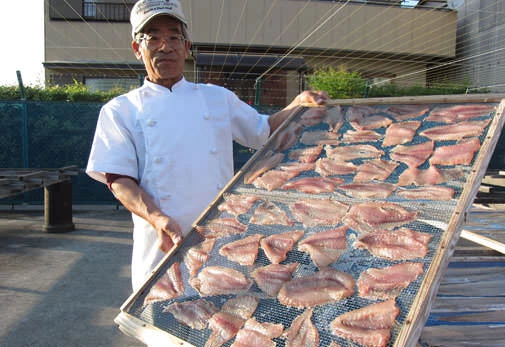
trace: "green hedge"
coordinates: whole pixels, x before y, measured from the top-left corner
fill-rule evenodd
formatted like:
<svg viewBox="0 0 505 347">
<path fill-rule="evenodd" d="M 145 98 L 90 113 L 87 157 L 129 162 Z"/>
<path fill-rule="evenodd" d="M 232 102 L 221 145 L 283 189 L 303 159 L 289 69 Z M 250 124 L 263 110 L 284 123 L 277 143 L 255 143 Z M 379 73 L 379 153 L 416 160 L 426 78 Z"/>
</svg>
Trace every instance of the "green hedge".
<svg viewBox="0 0 505 347">
<path fill-rule="evenodd" d="M 370 85 L 368 80 L 364 78 L 357 72 L 350 72 L 343 70 L 336 70 L 331 67 L 317 70 L 313 74 L 308 76 L 307 80 L 310 87 L 314 89 L 326 91 L 332 99 L 342 99 L 372 97 L 390 97 L 405 96 L 438 95 L 465 94 L 469 86 L 468 82 L 459 84 L 450 82 L 436 83 L 426 86 L 400 87 L 394 84 Z M 482 89 L 478 93 L 488 93 L 488 90 Z"/>
</svg>

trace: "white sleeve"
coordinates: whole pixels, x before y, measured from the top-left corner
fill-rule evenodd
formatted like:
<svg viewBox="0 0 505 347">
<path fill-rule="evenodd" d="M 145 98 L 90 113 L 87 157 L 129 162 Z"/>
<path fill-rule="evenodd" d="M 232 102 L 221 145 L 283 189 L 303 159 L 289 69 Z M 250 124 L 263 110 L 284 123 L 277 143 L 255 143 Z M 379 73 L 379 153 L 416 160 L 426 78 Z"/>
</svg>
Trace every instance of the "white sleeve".
<svg viewBox="0 0 505 347">
<path fill-rule="evenodd" d="M 229 93 L 231 94 L 229 98 L 231 110 L 233 139 L 240 144 L 247 147 L 258 149 L 264 145 L 270 134 L 270 129 L 268 121 L 269 116 L 258 113 L 258 111 L 251 106 L 239 99 L 234 93 Z"/>
<path fill-rule="evenodd" d="M 139 178 L 136 148 L 132 134 L 133 128 L 135 124 L 132 109 L 118 101 L 118 99 L 114 99 L 102 107 L 99 116 L 86 171 L 89 176 L 101 182 L 106 183 L 105 173 L 111 173 L 130 176 L 138 180 Z"/>
</svg>

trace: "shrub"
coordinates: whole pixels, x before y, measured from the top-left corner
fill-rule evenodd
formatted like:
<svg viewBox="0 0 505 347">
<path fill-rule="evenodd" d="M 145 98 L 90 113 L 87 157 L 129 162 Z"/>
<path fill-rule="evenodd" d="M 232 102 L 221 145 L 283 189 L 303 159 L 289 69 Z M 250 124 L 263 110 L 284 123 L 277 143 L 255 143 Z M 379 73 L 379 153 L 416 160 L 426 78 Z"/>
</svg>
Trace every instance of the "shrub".
<svg viewBox="0 0 505 347">
<path fill-rule="evenodd" d="M 312 88 L 325 91 L 329 94 L 330 98 L 336 99 L 359 98 L 364 97 L 366 92 L 367 80 L 361 77 L 361 75 L 357 72 L 349 72 L 342 70 L 338 71 L 329 66 L 328 68 L 315 71 L 312 75 L 308 76 L 308 83 Z"/>
</svg>

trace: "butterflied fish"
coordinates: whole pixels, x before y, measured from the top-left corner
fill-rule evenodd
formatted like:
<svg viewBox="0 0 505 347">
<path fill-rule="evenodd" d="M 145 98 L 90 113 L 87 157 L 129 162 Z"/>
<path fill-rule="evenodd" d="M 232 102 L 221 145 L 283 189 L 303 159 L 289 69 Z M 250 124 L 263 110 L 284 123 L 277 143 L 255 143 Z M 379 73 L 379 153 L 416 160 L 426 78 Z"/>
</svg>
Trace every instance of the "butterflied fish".
<svg viewBox="0 0 505 347">
<path fill-rule="evenodd" d="M 312 131 L 307 131 L 303 133 L 300 140 L 303 144 L 308 145 L 326 145 L 324 144 L 338 145 L 340 142 L 339 137 L 340 139 L 340 134 L 324 130 L 316 130 Z"/>
<path fill-rule="evenodd" d="M 300 199 L 291 206 L 291 211 L 295 219 L 300 222 L 306 227 L 321 225 L 335 225 L 340 223 L 348 210 L 349 206 L 341 202 L 327 199 Z"/>
<path fill-rule="evenodd" d="M 434 141 L 429 141 L 418 144 L 412 145 L 399 145 L 393 148 L 390 152 L 390 159 L 397 161 L 402 162 L 411 167 L 417 167 L 423 164 L 433 153 L 434 145 Z"/>
<path fill-rule="evenodd" d="M 333 192 L 336 185 L 344 182 L 344 180 L 339 178 L 313 177 L 303 177 L 289 181 L 281 186 L 280 188 L 284 190 L 289 190 L 293 189 L 303 193 L 312 194 L 317 194 L 327 192 Z"/>
<path fill-rule="evenodd" d="M 163 310 L 163 312 L 172 314 L 179 323 L 189 326 L 190 328 L 198 330 L 205 329 L 209 320 L 218 309 L 212 302 L 202 299 L 197 299 L 195 300 L 180 302 L 173 302 Z"/>
<path fill-rule="evenodd" d="M 471 138 L 458 141 L 455 145 L 451 145 L 438 147 L 435 150 L 432 157 L 430 159 L 430 164 L 435 165 L 451 166 L 454 165 L 466 165 L 470 164 L 473 158 L 475 153 L 480 149 L 481 144 L 479 138 Z"/>
<path fill-rule="evenodd" d="M 317 158 L 318 158 L 322 151 L 323 147 L 324 146 L 320 145 L 318 146 L 312 146 L 298 149 L 294 149 L 289 152 L 288 157 L 290 159 L 295 160 L 299 162 L 306 163 L 310 163 L 315 162 Z"/>
<path fill-rule="evenodd" d="M 411 142 L 415 135 L 418 128 L 420 127 L 421 123 L 420 121 L 407 121 L 403 122 L 397 123 L 392 124 L 386 129 L 385 138 L 382 145 L 384 147 L 403 144 Z"/>
<path fill-rule="evenodd" d="M 412 212 L 407 210 L 398 204 L 387 202 L 365 202 L 352 205 L 350 209 L 344 218 L 344 223 L 353 229 L 361 233 L 368 233 L 373 232 L 379 229 L 387 229 L 389 230 L 406 224 L 415 220 L 417 216 L 417 212 Z"/>
<path fill-rule="evenodd" d="M 384 182 L 367 182 L 363 183 L 352 183 L 338 186 L 338 189 L 342 190 L 349 196 L 357 198 L 385 198 L 389 197 L 396 188 L 397 188 L 395 184 L 388 183 Z"/>
<path fill-rule="evenodd" d="M 242 329 L 238 332 L 234 341 L 231 347 L 275 347 L 276 343 L 271 339 L 281 336 L 284 330 L 284 326 L 282 324 L 278 324 L 266 322 L 259 322 L 253 317 L 246 321 Z"/>
<path fill-rule="evenodd" d="M 374 180 L 378 180 L 382 181 L 387 179 L 394 171 L 398 166 L 399 164 L 393 161 L 381 159 L 370 159 L 365 162 L 358 167 L 358 171 L 355 176 L 353 182 L 369 182 Z"/>
<path fill-rule="evenodd" d="M 286 212 L 274 203 L 269 201 L 265 201 L 256 207 L 253 215 L 248 223 L 260 225 L 286 225 L 291 226 L 295 224 L 288 216 Z"/>
<path fill-rule="evenodd" d="M 417 277 L 423 273 L 423 264 L 415 262 L 405 262 L 382 268 L 369 268 L 361 274 L 357 282 L 359 296 L 374 300 L 379 299 L 388 299 L 395 298 L 401 291 L 409 286 Z"/>
<path fill-rule="evenodd" d="M 355 310 L 347 312 L 335 318 L 330 324 L 331 331 L 336 335 L 352 340 L 365 346 L 376 347 L 385 347 L 390 339 L 391 331 L 396 319 L 401 310 L 396 306 L 395 300 L 391 299 L 386 301 L 371 305 Z"/>
<path fill-rule="evenodd" d="M 405 105 L 394 105 L 387 108 L 386 112 L 398 121 L 402 121 L 404 120 L 416 118 L 421 116 L 425 114 L 429 111 L 430 107 L 425 105 L 412 105 L 409 104 Z"/>
<path fill-rule="evenodd" d="M 310 256 L 314 263 L 320 268 L 328 265 L 336 261 L 339 257 L 347 248 L 346 232 L 348 228 L 345 226 L 322 231 L 313 234 L 300 241 L 298 245 L 298 250 L 309 253 Z"/>
<path fill-rule="evenodd" d="M 216 238 L 208 238 L 202 242 L 192 247 L 188 250 L 184 256 L 184 263 L 188 269 L 191 277 L 194 277 L 198 272 L 202 265 L 206 263 L 210 256 L 210 253 L 215 243 Z"/>
<path fill-rule="evenodd" d="M 363 105 L 349 107 L 346 113 L 346 118 L 351 125 L 357 130 L 366 130 L 375 129 L 387 126 L 392 123 L 392 120 L 386 116 L 378 114 L 379 110 L 374 107 Z"/>
<path fill-rule="evenodd" d="M 303 277 L 298 277 L 284 283 L 281 287 L 277 296 L 280 303 L 284 305 L 302 308 L 307 308 L 334 302 L 350 296 L 354 293 L 355 280 L 350 274 L 336 270 L 330 267 L 323 267 L 319 271 Z"/>
<path fill-rule="evenodd" d="M 358 166 L 357 166 L 351 162 L 338 161 L 327 158 L 321 158 L 316 161 L 315 171 L 321 175 L 325 177 L 335 175 L 346 175 L 355 173 L 358 169 Z"/>
<path fill-rule="evenodd" d="M 259 246 L 259 242 L 263 235 L 259 234 L 255 234 L 229 243 L 225 245 L 220 248 L 219 253 L 224 256 L 229 260 L 245 266 L 249 265 L 253 265 L 256 259 L 258 251 Z"/>
<path fill-rule="evenodd" d="M 348 130 L 343 134 L 342 139 L 342 143 L 356 143 L 373 142 L 378 141 L 383 139 L 383 135 L 373 130 Z"/>
<path fill-rule="evenodd" d="M 429 115 L 425 120 L 428 121 L 440 122 L 449 123 L 454 123 L 471 119 L 483 116 L 488 115 L 495 110 L 495 107 L 491 105 L 475 104 L 471 104 L 467 105 L 458 105 L 447 107 L 438 107 L 432 110 Z"/>
<path fill-rule="evenodd" d="M 327 124 L 328 124 L 329 128 L 329 131 L 332 132 L 337 133 L 343 124 L 344 122 L 344 114 L 341 106 L 337 105 L 333 107 L 332 107 L 327 110 L 326 118 L 322 121 Z"/>
<path fill-rule="evenodd" d="M 327 157 L 334 160 L 339 161 L 351 161 L 355 159 L 378 158 L 382 157 L 386 153 L 379 149 L 374 146 L 366 144 L 360 144 L 361 145 L 338 146 L 340 147 L 326 146 L 324 147 Z"/>
<path fill-rule="evenodd" d="M 444 168 L 440 169 L 433 165 L 432 164 L 429 168 L 425 169 L 421 169 L 410 167 L 400 174 L 398 181 L 398 185 L 401 186 L 415 185 L 418 186 L 427 186 L 439 184 L 454 180 L 456 180 L 465 176 L 465 172 L 459 167 L 453 168 Z"/>
<path fill-rule="evenodd" d="M 283 283 L 291 279 L 293 271 L 295 270 L 299 263 L 290 263 L 288 264 L 271 264 L 264 266 L 256 268 L 251 274 L 259 288 L 264 292 L 273 297 L 277 295 L 279 290 Z"/>
<path fill-rule="evenodd" d="M 425 257 L 428 252 L 428 244 L 431 238 L 430 234 L 415 231 L 409 228 L 402 228 L 395 230 L 379 230 L 363 236 L 355 241 L 354 246 L 357 248 L 367 249 L 372 254 L 378 257 L 393 260 L 407 260 Z"/>
<path fill-rule="evenodd" d="M 455 192 L 453 188 L 444 186 L 426 186 L 422 187 L 409 189 L 399 189 L 396 194 L 402 197 L 412 200 L 423 200 L 446 201 L 451 200 L 453 197 Z"/>
<path fill-rule="evenodd" d="M 293 170 L 288 170 L 274 169 L 276 170 L 271 170 L 265 173 L 261 176 L 257 178 L 253 181 L 253 185 L 258 188 L 263 188 L 269 191 L 275 190 L 281 186 L 286 182 L 291 179 L 297 176 L 300 172 Z"/>
<path fill-rule="evenodd" d="M 288 253 L 293 247 L 298 240 L 303 236 L 304 232 L 303 230 L 297 230 L 278 234 L 274 234 L 264 238 L 260 240 L 260 245 L 268 259 L 274 264 L 278 264 L 286 259 Z"/>
<path fill-rule="evenodd" d="M 240 194 L 236 194 L 225 193 L 223 196 L 224 201 L 218 205 L 218 210 L 227 212 L 235 216 L 246 213 L 259 198 L 259 197 L 255 195 Z"/>
<path fill-rule="evenodd" d="M 264 154 L 264 157 L 257 161 L 248 171 L 244 176 L 244 184 L 252 184 L 253 181 L 264 173 L 280 164 L 284 158 L 285 155 L 282 153 L 276 153 L 272 151 L 269 151 Z"/>
<path fill-rule="evenodd" d="M 446 125 L 434 127 L 423 131 L 420 135 L 436 141 L 440 141 L 459 140 L 463 138 L 469 137 L 480 136 L 483 132 L 485 128 L 490 122 L 489 118 L 488 120 L 474 121 L 468 121 L 460 122 L 453 124 Z"/>
<path fill-rule="evenodd" d="M 285 334 L 286 338 L 286 347 L 298 347 L 319 346 L 319 334 L 318 330 L 311 320 L 313 312 L 313 309 L 308 309 L 294 319 L 290 327 L 286 330 Z"/>
<path fill-rule="evenodd" d="M 219 312 L 215 313 L 209 320 L 209 327 L 212 331 L 204 347 L 217 347 L 222 345 L 236 336 L 238 332 L 244 325 L 247 320 L 252 316 L 258 305 L 258 299 L 251 296 L 240 296 L 227 300 Z"/>
<path fill-rule="evenodd" d="M 144 301 L 144 305 L 154 302 L 167 300 L 179 297 L 184 294 L 184 285 L 180 268 L 180 262 L 174 262 L 167 270 L 156 282 L 151 288 L 148 293 Z"/>
<path fill-rule="evenodd" d="M 289 149 L 295 145 L 298 141 L 300 133 L 303 129 L 303 123 L 295 122 L 291 121 L 287 126 L 287 127 L 279 131 L 279 133 L 275 135 L 274 144 L 274 149 L 279 152 L 282 152 Z"/>
<path fill-rule="evenodd" d="M 197 277 L 190 279 L 189 282 L 199 293 L 203 297 L 207 296 L 245 293 L 250 287 L 252 283 L 240 272 L 230 268 L 219 266 L 209 266 L 200 271 Z"/>
<path fill-rule="evenodd" d="M 203 225 L 196 226 L 196 230 L 205 238 L 218 238 L 231 235 L 244 233 L 247 228 L 247 225 L 242 224 L 234 218 L 218 218 L 210 220 L 207 224 Z"/>
</svg>

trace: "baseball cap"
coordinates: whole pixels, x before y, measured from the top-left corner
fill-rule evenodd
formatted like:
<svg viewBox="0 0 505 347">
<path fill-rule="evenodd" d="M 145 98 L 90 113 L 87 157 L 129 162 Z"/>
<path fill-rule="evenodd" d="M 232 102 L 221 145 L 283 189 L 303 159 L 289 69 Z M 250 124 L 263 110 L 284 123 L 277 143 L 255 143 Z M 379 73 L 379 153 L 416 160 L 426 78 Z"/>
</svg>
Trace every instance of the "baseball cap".
<svg viewBox="0 0 505 347">
<path fill-rule="evenodd" d="M 147 23 L 156 16 L 161 15 L 169 15 L 177 19 L 182 22 L 185 36 L 187 36 L 187 21 L 182 10 L 181 3 L 177 0 L 138 0 L 135 4 L 131 11 L 130 20 L 132 27 L 132 36 L 135 40 L 135 35 L 140 32 Z"/>
</svg>

